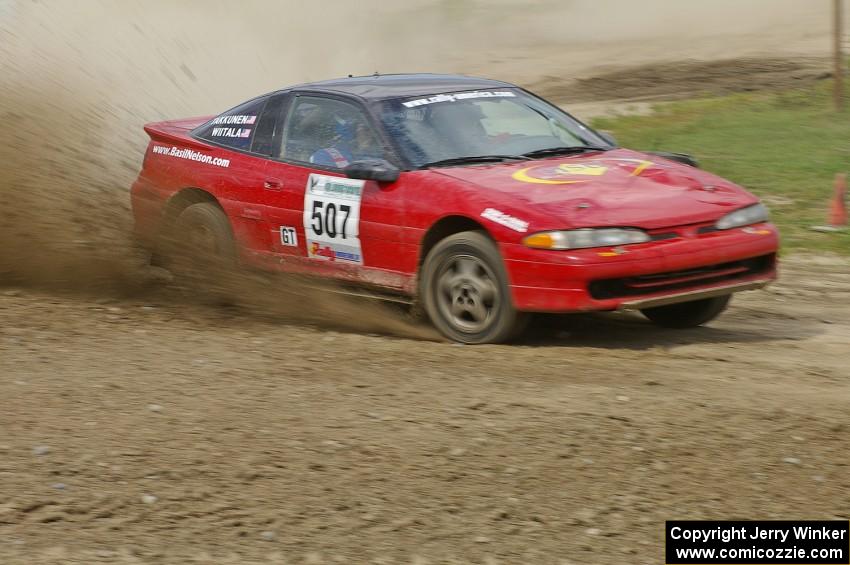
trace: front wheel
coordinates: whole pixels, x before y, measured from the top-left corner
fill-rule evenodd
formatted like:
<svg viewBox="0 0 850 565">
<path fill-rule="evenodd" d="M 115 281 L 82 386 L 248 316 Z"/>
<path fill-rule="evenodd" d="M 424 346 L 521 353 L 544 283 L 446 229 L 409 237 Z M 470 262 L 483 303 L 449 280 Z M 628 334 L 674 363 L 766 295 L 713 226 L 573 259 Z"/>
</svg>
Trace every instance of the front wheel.
<svg viewBox="0 0 850 565">
<path fill-rule="evenodd" d="M 430 251 L 423 264 L 420 292 L 425 310 L 435 327 L 448 338 L 458 342 L 470 344 L 497 343 L 506 341 L 521 333 L 527 322 L 527 314 L 516 311 L 511 301 L 506 272 L 499 252 L 494 242 L 481 232 L 470 231 L 452 235 L 441 241 Z"/>
<path fill-rule="evenodd" d="M 694 327 L 702 325 L 716 318 L 726 309 L 731 299 L 731 294 L 723 296 L 675 304 L 640 310 L 649 320 L 658 325 L 664 327 L 681 329 Z"/>
</svg>

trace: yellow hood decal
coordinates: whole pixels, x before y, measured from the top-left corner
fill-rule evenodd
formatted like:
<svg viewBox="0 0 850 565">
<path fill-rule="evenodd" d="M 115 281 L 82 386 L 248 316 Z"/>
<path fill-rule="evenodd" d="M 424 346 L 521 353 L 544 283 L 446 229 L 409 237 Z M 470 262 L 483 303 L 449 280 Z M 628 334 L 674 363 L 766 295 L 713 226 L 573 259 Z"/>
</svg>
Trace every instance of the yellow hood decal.
<svg viewBox="0 0 850 565">
<path fill-rule="evenodd" d="M 610 166 L 629 167 L 634 167 L 630 176 L 639 176 L 648 168 L 654 164 L 653 162 L 639 159 L 609 158 L 588 161 L 581 163 L 563 163 L 556 165 L 537 165 L 521 169 L 512 174 L 512 178 L 518 181 L 535 184 L 558 185 L 574 184 L 588 181 L 589 179 L 576 177 L 602 177 L 610 170 Z"/>
</svg>

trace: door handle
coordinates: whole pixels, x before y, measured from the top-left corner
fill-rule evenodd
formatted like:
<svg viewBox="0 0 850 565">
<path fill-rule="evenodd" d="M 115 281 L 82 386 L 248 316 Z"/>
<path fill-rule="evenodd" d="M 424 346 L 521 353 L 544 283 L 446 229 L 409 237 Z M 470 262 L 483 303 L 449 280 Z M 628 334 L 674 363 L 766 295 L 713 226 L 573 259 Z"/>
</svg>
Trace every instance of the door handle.
<svg viewBox="0 0 850 565">
<path fill-rule="evenodd" d="M 271 190 L 282 190 L 282 182 L 277 179 L 266 179 L 263 184 L 264 189 Z"/>
</svg>

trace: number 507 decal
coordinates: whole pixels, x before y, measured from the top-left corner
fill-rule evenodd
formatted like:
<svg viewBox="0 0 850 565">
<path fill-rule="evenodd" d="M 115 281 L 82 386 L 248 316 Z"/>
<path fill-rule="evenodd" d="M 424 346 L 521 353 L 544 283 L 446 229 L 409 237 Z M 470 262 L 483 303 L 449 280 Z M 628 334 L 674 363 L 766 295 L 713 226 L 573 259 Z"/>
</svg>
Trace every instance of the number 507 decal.
<svg viewBox="0 0 850 565">
<path fill-rule="evenodd" d="M 351 206 L 347 204 L 342 204 L 337 207 L 336 202 L 327 202 L 320 200 L 312 200 L 312 216 L 311 230 L 318 236 L 327 235 L 328 238 L 334 239 L 338 235 L 343 239 L 347 239 L 346 229 L 351 210 Z M 338 213 L 342 215 L 341 228 L 338 229 L 337 220 Z"/>
<path fill-rule="evenodd" d="M 359 232 L 360 206 L 364 181 L 316 174 L 310 174 L 305 194 L 303 220 L 306 238 L 307 253 L 310 258 L 359 264 L 363 264 Z"/>
</svg>

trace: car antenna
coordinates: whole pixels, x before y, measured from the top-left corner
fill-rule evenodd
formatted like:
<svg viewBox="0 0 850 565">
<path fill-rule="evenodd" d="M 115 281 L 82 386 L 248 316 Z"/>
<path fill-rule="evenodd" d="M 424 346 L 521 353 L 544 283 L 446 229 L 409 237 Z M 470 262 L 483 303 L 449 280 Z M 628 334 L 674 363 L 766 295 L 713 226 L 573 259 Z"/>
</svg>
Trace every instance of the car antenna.
<svg viewBox="0 0 850 565">
<path fill-rule="evenodd" d="M 347 78 L 353 78 L 353 76 L 355 75 L 351 74 L 346 75 L 349 77 Z"/>
</svg>

